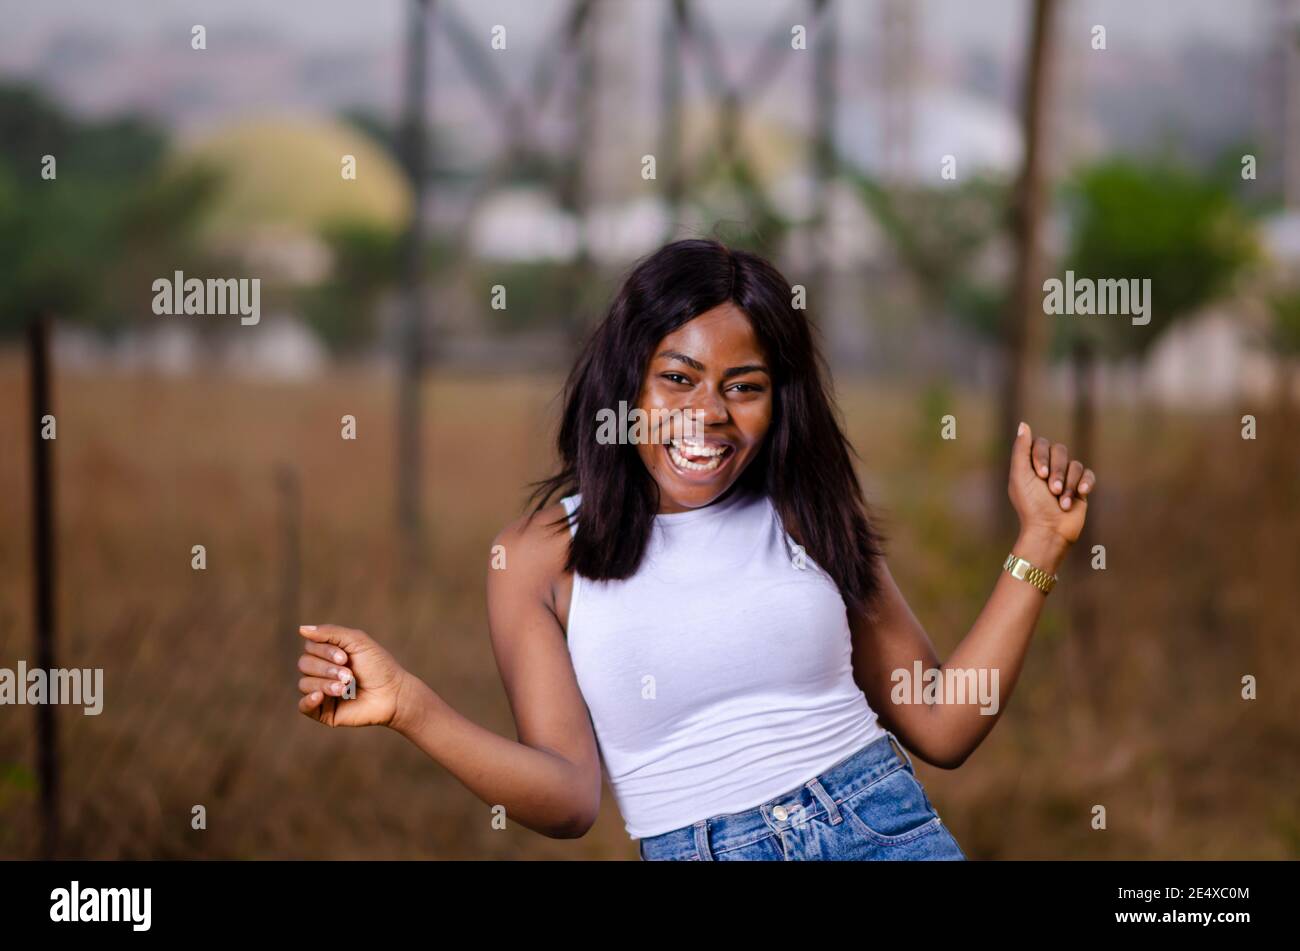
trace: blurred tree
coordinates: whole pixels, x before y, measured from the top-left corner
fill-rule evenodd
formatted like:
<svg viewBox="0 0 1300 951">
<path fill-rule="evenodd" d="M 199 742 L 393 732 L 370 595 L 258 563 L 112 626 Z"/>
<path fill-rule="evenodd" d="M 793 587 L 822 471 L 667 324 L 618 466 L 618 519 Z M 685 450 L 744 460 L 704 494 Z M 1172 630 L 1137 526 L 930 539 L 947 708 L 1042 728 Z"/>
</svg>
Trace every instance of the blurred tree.
<svg viewBox="0 0 1300 951">
<path fill-rule="evenodd" d="M 845 169 L 845 176 L 855 187 L 860 199 L 890 241 L 900 263 L 909 275 L 923 303 L 922 315 L 937 319 L 950 319 L 989 343 L 998 344 L 1008 296 L 1005 281 L 989 273 L 988 258 L 995 253 L 997 243 L 1008 239 L 1008 185 L 991 176 L 979 176 L 944 186 L 885 186 L 871 176 L 854 169 Z M 935 422 L 952 409 L 952 389 L 945 375 L 932 368 L 927 373 L 918 409 L 915 451 L 935 464 L 942 455 L 933 437 Z"/>
<path fill-rule="evenodd" d="M 592 282 L 575 286 L 564 267 L 549 261 L 519 261 L 504 263 L 479 264 L 471 269 L 473 285 L 483 304 L 485 323 L 497 332 L 508 333 L 533 330 L 562 328 L 582 321 L 565 319 L 565 311 L 571 316 L 586 316 L 600 306 L 603 286 L 592 286 Z M 488 288 L 499 283 L 508 289 L 508 306 L 504 309 L 494 309 L 488 305 Z"/>
<path fill-rule="evenodd" d="M 1065 191 L 1071 238 L 1064 265 L 1079 280 L 1150 279 L 1148 323 L 1138 326 L 1125 316 L 1052 317 L 1051 355 L 1069 359 L 1073 379 L 1071 455 L 1096 465 L 1096 363 L 1098 356 L 1139 357 L 1147 353 L 1159 336 L 1223 292 L 1255 253 L 1250 223 L 1221 177 L 1195 171 L 1167 158 L 1143 162 L 1115 157 L 1082 169 Z M 1086 649 L 1092 648 L 1091 604 L 1085 595 L 1078 600 L 1077 632 Z M 1090 517 L 1077 547 L 1088 556 L 1096 536 L 1096 518 Z"/>
<path fill-rule="evenodd" d="M 1292 290 L 1272 296 L 1270 300 L 1273 321 L 1270 330 L 1269 341 L 1273 349 L 1283 361 L 1283 383 L 1279 393 L 1280 398 L 1284 398 L 1292 376 L 1300 377 L 1300 290 Z"/>
<path fill-rule="evenodd" d="M 1099 317 L 1058 318 L 1052 323 L 1051 356 L 1069 358 L 1076 383 L 1073 403 L 1079 454 L 1092 450 L 1092 379 L 1096 357 L 1142 357 L 1165 331 L 1224 291 L 1255 254 L 1251 225 L 1227 187 L 1217 177 L 1187 168 L 1169 158 L 1142 162 L 1115 157 L 1082 169 L 1065 191 L 1071 238 L 1063 266 L 1079 279 L 1150 279 L 1149 323 L 1135 326 L 1130 319 Z"/>
<path fill-rule="evenodd" d="M 332 264 L 329 275 L 320 283 L 305 289 L 301 297 L 305 319 L 317 331 L 328 346 L 337 353 L 353 349 L 373 340 L 378 301 L 395 288 L 400 276 L 400 231 L 373 222 L 341 221 L 322 228 L 322 236 L 331 252 Z"/>
<path fill-rule="evenodd" d="M 1300 382 L 1300 289 L 1290 287 L 1285 290 L 1273 293 L 1268 299 L 1271 319 L 1266 340 L 1279 362 L 1279 376 L 1276 382 L 1275 396 L 1281 431 L 1275 444 L 1282 450 L 1280 461 L 1291 474 L 1300 468 L 1300 455 L 1294 449 L 1300 439 L 1300 421 L 1297 417 L 1294 395 L 1295 386 Z M 1295 492 L 1294 478 L 1289 484 Z"/>
<path fill-rule="evenodd" d="M 39 311 L 106 329 L 120 327 L 151 300 L 150 281 L 200 258 L 192 238 L 194 221 L 218 185 L 214 176 L 197 168 L 179 176 L 161 173 L 166 141 L 160 130 L 131 118 L 83 124 L 30 87 L 0 83 L 0 336 L 12 337 Z M 56 178 L 42 178 L 43 156 L 54 156 Z M 141 278 L 142 284 L 123 279 L 132 272 Z"/>
<path fill-rule="evenodd" d="M 1092 352 L 1113 356 L 1143 355 L 1168 328 L 1220 294 L 1254 255 L 1253 227 L 1228 189 L 1217 177 L 1192 170 L 1170 159 L 1139 161 L 1115 157 L 1082 169 L 1064 191 L 1071 235 L 1064 265 L 1077 279 L 1151 279 L 1151 323 L 1139 327 L 1126 320 L 1064 319 L 1056 321 L 1052 341 L 1053 356 L 1077 353 L 1080 341 Z"/>
<path fill-rule="evenodd" d="M 731 247 L 777 258 L 796 223 L 784 214 L 771 200 L 754 166 L 746 155 L 720 146 L 712 146 L 701 158 L 691 183 L 694 200 L 701 220 L 715 222 L 714 237 Z"/>
<path fill-rule="evenodd" d="M 1004 283 L 987 275 L 983 260 L 997 241 L 1007 237 L 1009 190 L 1006 184 L 991 176 L 978 176 L 945 187 L 917 186 L 885 188 L 875 177 L 847 168 L 844 175 L 853 183 L 862 202 L 889 239 L 926 305 L 925 313 L 949 315 L 981 337 L 994 343 L 999 339 L 1001 314 L 1007 297 Z"/>
<path fill-rule="evenodd" d="M 76 177 L 88 176 L 120 182 L 138 179 L 141 169 L 148 169 L 162 158 L 166 143 L 165 134 L 142 119 L 127 117 L 96 123 L 83 123 L 68 114 L 34 87 L 14 82 L 0 82 L 0 159 L 38 180 L 42 156 L 49 154 L 57 156 L 60 180 L 69 171 Z"/>
<path fill-rule="evenodd" d="M 378 143 L 395 163 L 401 163 L 399 129 L 378 111 L 357 106 L 342 110 L 339 114 L 340 118 Z"/>
</svg>

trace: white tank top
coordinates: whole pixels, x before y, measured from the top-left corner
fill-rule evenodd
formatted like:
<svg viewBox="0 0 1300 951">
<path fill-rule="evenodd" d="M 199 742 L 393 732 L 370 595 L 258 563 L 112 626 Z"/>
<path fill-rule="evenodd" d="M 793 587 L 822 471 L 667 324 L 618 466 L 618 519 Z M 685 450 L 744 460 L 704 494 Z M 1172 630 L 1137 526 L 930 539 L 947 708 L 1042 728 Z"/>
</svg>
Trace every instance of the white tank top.
<svg viewBox="0 0 1300 951">
<path fill-rule="evenodd" d="M 851 639 L 844 602 L 833 580 L 805 554 L 802 568 L 796 567 L 795 548 L 768 496 L 736 494 L 699 510 L 656 515 L 644 559 L 635 575 L 623 581 L 596 581 L 574 574 L 566 637 L 577 680 L 591 716 L 605 773 L 631 838 L 647 838 L 718 815 L 751 809 L 804 783 L 885 733 L 851 673 Z M 575 532 L 573 514 L 581 495 L 561 499 Z"/>
</svg>

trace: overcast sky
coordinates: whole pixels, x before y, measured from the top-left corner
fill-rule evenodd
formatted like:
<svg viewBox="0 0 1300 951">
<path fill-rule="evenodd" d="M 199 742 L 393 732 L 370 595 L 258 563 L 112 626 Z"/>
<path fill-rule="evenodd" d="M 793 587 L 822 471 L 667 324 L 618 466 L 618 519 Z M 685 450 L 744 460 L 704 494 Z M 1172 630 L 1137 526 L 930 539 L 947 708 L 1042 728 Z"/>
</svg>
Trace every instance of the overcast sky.
<svg viewBox="0 0 1300 951">
<path fill-rule="evenodd" d="M 404 3 L 399 0 L 0 0 L 0 62 L 20 63 L 22 50 L 57 29 L 78 25 L 116 36 L 153 39 L 161 29 L 179 22 L 202 23 L 210 29 L 226 24 L 259 23 L 304 44 L 390 43 L 399 30 Z M 1276 16 L 1277 0 L 1070 0 L 1062 5 L 1074 15 L 1107 25 L 1111 44 L 1172 48 L 1197 38 L 1239 46 L 1258 42 Z M 1029 0 L 916 0 L 923 41 L 941 46 L 1001 46 L 1023 29 Z M 481 24 L 551 21 L 565 4 L 555 0 L 450 0 L 467 20 Z M 695 0 L 716 23 L 761 24 L 782 16 L 795 18 L 809 7 L 797 0 Z M 870 28 L 876 19 L 877 0 L 839 0 L 844 27 L 851 34 Z M 667 0 L 604 0 L 612 9 L 665 7 Z"/>
</svg>

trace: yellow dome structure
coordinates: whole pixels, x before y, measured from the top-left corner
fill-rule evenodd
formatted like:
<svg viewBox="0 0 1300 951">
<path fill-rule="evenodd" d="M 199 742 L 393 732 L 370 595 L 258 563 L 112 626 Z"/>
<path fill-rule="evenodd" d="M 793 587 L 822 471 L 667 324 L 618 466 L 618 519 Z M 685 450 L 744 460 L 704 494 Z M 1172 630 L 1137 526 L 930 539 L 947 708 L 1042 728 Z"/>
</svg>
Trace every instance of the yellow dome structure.
<svg viewBox="0 0 1300 951">
<path fill-rule="evenodd" d="M 181 167 L 197 165 L 214 168 L 222 177 L 222 187 L 205 225 L 216 238 L 259 232 L 317 232 L 339 221 L 396 229 L 404 227 L 411 213 L 411 193 L 403 172 L 386 151 L 360 130 L 334 119 L 294 117 L 265 117 L 216 127 L 182 147 L 176 161 Z M 355 178 L 344 177 L 346 155 L 355 159 Z"/>
</svg>

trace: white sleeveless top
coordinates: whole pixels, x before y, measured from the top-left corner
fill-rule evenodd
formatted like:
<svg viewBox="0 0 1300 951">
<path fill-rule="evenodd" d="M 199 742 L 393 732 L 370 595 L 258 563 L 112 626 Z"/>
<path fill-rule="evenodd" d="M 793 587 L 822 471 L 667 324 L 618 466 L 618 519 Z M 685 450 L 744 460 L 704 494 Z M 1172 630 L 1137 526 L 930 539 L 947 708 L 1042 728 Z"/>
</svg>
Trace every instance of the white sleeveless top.
<svg viewBox="0 0 1300 951">
<path fill-rule="evenodd" d="M 718 815 L 748 810 L 799 786 L 885 733 L 852 675 L 850 634 L 844 601 L 832 579 L 804 553 L 797 568 L 794 545 L 768 496 L 736 494 L 698 510 L 656 515 L 644 559 L 635 575 L 623 581 L 596 581 L 574 574 L 566 637 L 577 680 L 590 713 L 605 773 L 631 838 L 647 838 Z M 562 498 L 573 532 L 580 495 Z"/>
</svg>

